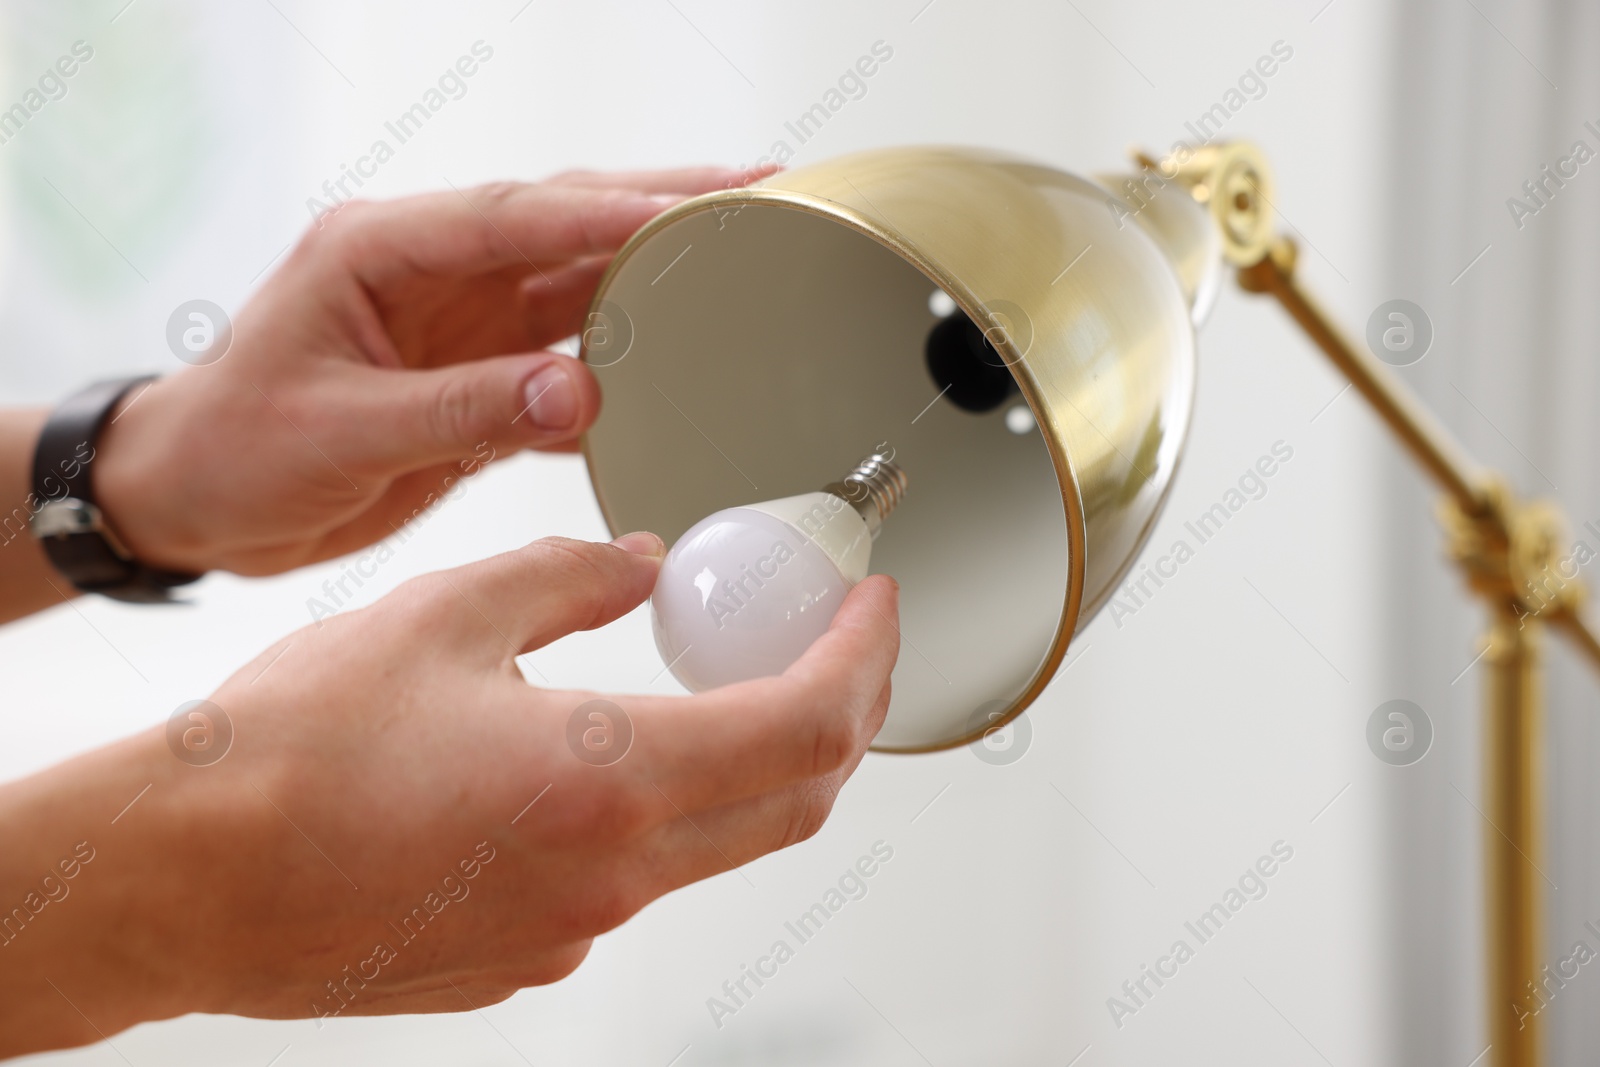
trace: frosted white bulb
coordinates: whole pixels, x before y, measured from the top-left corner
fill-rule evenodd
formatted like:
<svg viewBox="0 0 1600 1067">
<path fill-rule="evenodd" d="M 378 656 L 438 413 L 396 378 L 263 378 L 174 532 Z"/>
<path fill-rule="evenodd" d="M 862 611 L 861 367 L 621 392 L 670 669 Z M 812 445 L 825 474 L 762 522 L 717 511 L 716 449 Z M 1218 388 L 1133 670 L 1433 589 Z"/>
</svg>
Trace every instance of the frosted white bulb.
<svg viewBox="0 0 1600 1067">
<path fill-rule="evenodd" d="M 652 617 L 657 647 L 673 675 L 694 692 L 749 679 L 779 674 L 798 659 L 828 627 L 850 588 L 867 576 L 872 542 L 882 522 L 904 493 L 905 475 L 882 453 L 867 458 L 846 478 L 821 491 L 718 511 L 690 528 L 666 554 L 652 598 Z"/>
</svg>

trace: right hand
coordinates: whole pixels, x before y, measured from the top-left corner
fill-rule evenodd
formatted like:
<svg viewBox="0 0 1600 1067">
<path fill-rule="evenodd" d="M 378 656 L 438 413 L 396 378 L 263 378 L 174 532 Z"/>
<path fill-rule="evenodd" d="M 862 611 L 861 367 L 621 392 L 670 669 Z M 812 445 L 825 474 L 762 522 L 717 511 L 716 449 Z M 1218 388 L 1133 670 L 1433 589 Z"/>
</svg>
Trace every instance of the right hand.
<svg viewBox="0 0 1600 1067">
<path fill-rule="evenodd" d="M 567 975 L 585 957 L 590 941 L 665 893 L 805 839 L 817 830 L 884 719 L 898 646 L 897 587 L 887 577 L 868 578 L 844 602 L 830 630 L 786 673 L 688 697 L 614 696 L 635 730 L 627 755 L 605 767 L 581 761 L 567 742 L 569 719 L 596 694 L 532 688 L 521 676 L 513 658 L 574 631 L 602 626 L 644 602 L 656 579 L 662 545 L 652 534 L 631 534 L 611 546 L 551 538 L 475 564 L 413 580 L 373 605 L 299 631 L 235 675 L 212 697 L 233 722 L 234 745 L 222 761 L 200 768 L 176 760 L 159 728 L 0 790 L 0 832 L 26 827 L 20 862 L 49 864 L 61 844 L 93 833 L 97 856 L 73 885 L 80 902 L 5 947 L 6 963 L 37 961 L 0 980 L 0 996 L 29 1002 L 27 1043 L 0 1027 L 0 1052 L 87 1042 L 144 1020 L 201 1010 L 267 1017 L 469 1010 Z M 148 782 L 149 793 L 107 830 L 104 820 Z M 428 921 L 407 941 L 399 925 L 412 914 Z M 464 892 L 432 913 L 425 902 Z M 390 946 L 392 958 L 374 963 L 376 945 Z"/>
</svg>

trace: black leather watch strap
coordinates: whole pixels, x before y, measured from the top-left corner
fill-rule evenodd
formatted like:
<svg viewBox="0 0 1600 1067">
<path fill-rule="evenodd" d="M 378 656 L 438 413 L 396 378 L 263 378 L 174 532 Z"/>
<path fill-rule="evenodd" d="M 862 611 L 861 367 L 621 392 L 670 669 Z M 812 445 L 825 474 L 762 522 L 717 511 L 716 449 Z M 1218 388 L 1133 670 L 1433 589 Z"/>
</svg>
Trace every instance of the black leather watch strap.
<svg viewBox="0 0 1600 1067">
<path fill-rule="evenodd" d="M 32 486 L 36 499 L 31 529 L 54 566 L 78 589 L 130 602 L 157 603 L 172 601 L 171 589 L 197 580 L 201 575 L 166 571 L 142 565 L 122 546 L 100 512 L 92 486 L 96 443 L 107 418 L 128 391 L 153 379 L 142 377 L 95 383 L 68 398 L 52 412 L 41 433 L 33 459 Z"/>
</svg>

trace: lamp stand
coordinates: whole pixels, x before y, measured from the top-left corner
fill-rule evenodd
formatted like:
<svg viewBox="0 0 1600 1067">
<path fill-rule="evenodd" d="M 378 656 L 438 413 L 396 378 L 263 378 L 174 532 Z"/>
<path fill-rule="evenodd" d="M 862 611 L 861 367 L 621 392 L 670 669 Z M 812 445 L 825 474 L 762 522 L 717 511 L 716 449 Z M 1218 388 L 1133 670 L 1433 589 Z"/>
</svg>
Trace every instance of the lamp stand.
<svg viewBox="0 0 1600 1067">
<path fill-rule="evenodd" d="M 1561 545 L 1566 524 L 1551 503 L 1516 501 L 1500 480 L 1478 469 L 1405 386 L 1369 353 L 1352 345 L 1296 282 L 1294 244 L 1277 236 L 1254 262 L 1235 261 L 1242 288 L 1274 297 L 1358 390 L 1446 494 L 1440 509 L 1451 555 L 1488 609 L 1483 746 L 1483 795 L 1487 953 L 1487 1010 L 1492 1064 L 1498 1067 L 1534 1067 L 1542 1061 L 1541 1008 L 1546 991 L 1538 984 L 1543 925 L 1542 869 L 1544 732 L 1540 656 L 1541 634 L 1547 623 L 1566 635 L 1595 666 L 1600 668 L 1600 643 L 1580 612 L 1584 591 L 1579 577 L 1562 574 Z"/>
<path fill-rule="evenodd" d="M 1533 1012 L 1538 1000 L 1523 985 L 1538 982 L 1539 956 L 1544 934 L 1541 877 L 1534 865 L 1541 863 L 1544 722 L 1539 669 L 1540 624 L 1523 625 L 1514 613 L 1498 611 L 1488 635 L 1483 764 L 1486 816 L 1503 833 L 1487 828 L 1484 837 L 1488 927 L 1488 981 L 1490 1040 L 1497 1052 L 1495 1063 L 1522 1067 L 1542 1061 L 1542 1031 Z"/>
</svg>

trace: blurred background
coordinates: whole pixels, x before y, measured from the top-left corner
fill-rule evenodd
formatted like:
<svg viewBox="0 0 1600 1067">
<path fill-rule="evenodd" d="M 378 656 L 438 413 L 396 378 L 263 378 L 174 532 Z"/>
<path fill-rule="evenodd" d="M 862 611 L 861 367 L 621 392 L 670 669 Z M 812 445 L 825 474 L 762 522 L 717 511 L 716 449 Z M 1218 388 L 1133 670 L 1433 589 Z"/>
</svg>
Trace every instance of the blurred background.
<svg viewBox="0 0 1600 1067">
<path fill-rule="evenodd" d="M 105 1064 L 792 1064 L 1471 1064 L 1483 1051 L 1477 608 L 1443 558 L 1431 491 L 1374 419 L 1275 308 L 1229 287 L 1202 333 L 1200 397 L 1184 467 L 1152 546 L 1166 546 L 1280 441 L 1293 455 L 1252 501 L 1135 615 L 1097 620 L 1075 640 L 1064 671 L 1009 738 L 1021 758 L 997 765 L 971 753 L 867 758 L 815 840 L 663 899 L 599 942 L 577 975 L 479 1013 L 309 1023 L 194 1016 L 136 1028 L 96 1047 L 23 1061 L 54 1067 Z M 1596 438 L 1600 166 L 1586 165 L 1531 215 L 1506 205 L 1581 140 L 1600 151 L 1600 75 L 1592 61 L 1600 11 L 1572 0 L 1231 0 L 1227 4 L 1156 0 L 821 0 L 753 5 L 726 0 L 486 0 L 453 4 L 43 0 L 0 5 L 0 107 L 9 107 L 77 40 L 93 54 L 0 154 L 0 404 L 48 404 L 94 377 L 180 369 L 164 338 L 172 309 L 196 298 L 237 310 L 309 224 L 312 199 L 478 41 L 493 51 L 464 91 L 366 181 L 374 198 L 567 169 L 752 162 L 787 140 L 796 166 L 867 146 L 941 142 L 1002 147 L 1081 173 L 1117 169 L 1134 146 L 1162 153 L 1218 102 L 1229 101 L 1222 137 L 1258 140 L 1275 166 L 1282 220 L 1302 244 L 1303 275 L 1357 338 L 1384 301 L 1413 300 L 1433 323 L 1432 349 L 1400 374 L 1433 402 L 1443 422 L 1525 493 L 1559 495 L 1578 525 L 1600 517 Z M 307 604 L 341 563 L 259 582 L 212 575 L 193 594 L 203 607 L 146 611 L 90 599 L 0 630 L 1 775 L 11 778 L 160 721 L 310 617 Z M 607 537 L 579 460 L 520 456 L 480 474 L 360 590 L 363 603 L 407 578 L 551 535 Z M 1596 891 L 1595 682 L 1552 645 L 1548 959 L 1566 954 L 1600 912 Z M 557 686 L 671 691 L 639 611 L 601 632 L 571 637 L 531 657 Z M 715 1019 L 707 1004 L 878 841 L 894 853 L 854 900 L 733 1015 Z M 1600 980 L 1585 970 L 1546 1010 L 1554 1063 L 1583 1063 L 1599 1032 Z M 1390 699 L 1413 700 L 1434 724 L 1432 751 L 1410 767 L 1380 762 L 1364 739 L 1368 716 Z M 893 51 L 867 89 L 802 146 L 785 128 L 879 41 Z M 1266 890 L 1202 945 L 1186 929 L 1276 845 L 1281 862 Z M 1182 938 L 1196 953 L 1137 1003 L 1123 989 Z M 1264 55 L 1280 60 L 1273 77 L 1240 82 Z"/>
</svg>

